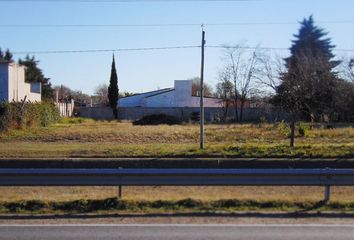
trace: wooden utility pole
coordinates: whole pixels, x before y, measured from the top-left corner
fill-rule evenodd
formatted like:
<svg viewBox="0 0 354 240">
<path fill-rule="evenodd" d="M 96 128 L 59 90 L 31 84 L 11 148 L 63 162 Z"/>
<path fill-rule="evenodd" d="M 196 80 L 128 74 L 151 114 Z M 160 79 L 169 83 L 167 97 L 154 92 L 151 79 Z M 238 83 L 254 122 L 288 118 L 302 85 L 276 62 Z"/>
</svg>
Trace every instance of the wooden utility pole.
<svg viewBox="0 0 354 240">
<path fill-rule="evenodd" d="M 202 35 L 201 54 L 201 66 L 200 85 L 200 149 L 204 149 L 204 58 L 205 40 L 205 32 L 202 24 Z"/>
</svg>

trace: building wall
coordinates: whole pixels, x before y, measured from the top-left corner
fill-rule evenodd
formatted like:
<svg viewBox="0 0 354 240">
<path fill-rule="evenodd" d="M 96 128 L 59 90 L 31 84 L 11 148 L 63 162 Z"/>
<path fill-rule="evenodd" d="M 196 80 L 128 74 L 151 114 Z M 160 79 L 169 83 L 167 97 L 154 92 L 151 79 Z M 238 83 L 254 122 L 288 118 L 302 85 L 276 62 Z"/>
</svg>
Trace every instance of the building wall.
<svg viewBox="0 0 354 240">
<path fill-rule="evenodd" d="M 6 101 L 9 99 L 8 84 L 8 65 L 6 64 L 1 64 L 0 62 L 0 102 L 5 101 Z"/>
<path fill-rule="evenodd" d="M 155 114 L 164 114 L 174 116 L 184 121 L 189 121 L 193 112 L 199 113 L 200 109 L 196 107 L 192 108 L 173 108 L 169 107 L 163 108 L 119 108 L 119 119 L 124 120 L 132 120 L 132 121 L 141 119 L 144 116 Z M 270 121 L 278 121 L 287 119 L 287 115 L 283 112 L 279 111 L 276 109 L 249 108 L 244 110 L 243 120 L 246 122 L 255 122 L 259 121 L 261 117 L 265 117 Z M 111 108 L 107 107 L 80 107 L 75 109 L 76 113 L 75 115 L 80 117 L 91 118 L 98 120 L 110 120 L 114 119 Z M 205 120 L 208 122 L 217 122 L 221 120 L 223 116 L 223 108 L 205 108 Z M 228 120 L 234 119 L 234 110 L 230 109 L 228 113 Z"/>
<path fill-rule="evenodd" d="M 174 83 L 174 89 L 170 89 L 146 93 L 128 97 L 120 99 L 118 103 L 118 107 L 142 107 L 153 108 L 176 107 L 180 108 L 187 107 L 199 107 L 200 103 L 200 98 L 192 95 L 192 80 L 176 80 Z M 217 108 L 222 106 L 222 102 L 220 99 L 210 98 L 204 98 L 204 107 L 213 107 Z"/>
<path fill-rule="evenodd" d="M 7 96 L 3 96 L 2 100 L 11 101 L 23 101 L 26 95 L 26 101 L 37 102 L 41 102 L 41 83 L 25 83 L 25 67 L 14 63 L 6 63 L 1 65 L 0 76 L 2 82 L 7 82 Z M 5 88 L 1 86 L 2 92 L 6 91 L 6 87 L 4 83 Z M 5 69 L 7 69 L 7 75 Z"/>
</svg>

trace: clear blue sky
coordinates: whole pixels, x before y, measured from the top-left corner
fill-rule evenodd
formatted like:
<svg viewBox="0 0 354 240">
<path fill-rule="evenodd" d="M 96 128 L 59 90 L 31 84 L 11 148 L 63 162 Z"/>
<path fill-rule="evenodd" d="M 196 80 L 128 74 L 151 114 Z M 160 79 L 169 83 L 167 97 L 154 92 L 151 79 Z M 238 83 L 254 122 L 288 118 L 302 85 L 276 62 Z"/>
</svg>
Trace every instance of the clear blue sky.
<svg viewBox="0 0 354 240">
<path fill-rule="evenodd" d="M 262 47 L 282 47 L 287 48 L 291 45 L 292 34 L 296 33 L 299 25 L 295 23 L 312 14 L 321 27 L 326 29 L 338 49 L 354 49 L 354 18 L 353 14 L 354 0 L 262 0 L 244 2 L 151 2 L 116 3 L 82 2 L 0 2 L 1 21 L 0 25 L 15 24 L 106 24 L 213 23 L 264 22 L 292 22 L 296 24 L 272 25 L 212 26 L 206 26 L 207 45 L 217 45 L 242 41 L 247 41 L 250 46 L 260 43 Z M 0 26 L 0 48 L 9 48 L 12 52 L 29 51 L 106 49 L 200 45 L 200 26 L 161 27 L 115 27 L 95 28 L 91 27 L 71 28 L 29 28 Z M 174 79 L 185 79 L 200 75 L 200 49 L 183 49 L 177 50 L 134 52 L 116 52 L 116 58 L 120 91 L 138 92 L 173 86 Z M 63 84 L 71 88 L 91 94 L 96 85 L 109 82 L 112 52 L 100 52 L 102 53 L 35 54 L 45 74 L 56 85 Z M 217 80 L 217 74 L 222 65 L 221 50 L 208 48 L 206 52 L 206 81 L 214 85 Z M 328 21 L 352 21 L 352 23 L 324 23 Z M 15 54 L 15 60 L 25 55 Z"/>
</svg>

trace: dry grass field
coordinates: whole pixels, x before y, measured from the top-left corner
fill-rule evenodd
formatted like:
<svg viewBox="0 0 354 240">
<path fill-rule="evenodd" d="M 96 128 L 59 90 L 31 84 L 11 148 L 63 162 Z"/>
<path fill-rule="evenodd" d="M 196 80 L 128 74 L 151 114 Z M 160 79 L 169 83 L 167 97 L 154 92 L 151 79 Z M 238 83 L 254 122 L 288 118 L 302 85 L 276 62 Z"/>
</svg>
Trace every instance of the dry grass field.
<svg viewBox="0 0 354 240">
<path fill-rule="evenodd" d="M 82 120 L 76 121 L 67 119 L 62 122 L 47 128 L 42 128 L 18 130 L 0 134 L 0 154 L 1 158 L 14 157 L 126 157 L 142 156 L 151 157 L 196 156 L 201 157 L 205 156 L 262 157 L 354 157 L 354 129 L 350 127 L 337 129 L 309 129 L 304 137 L 296 136 L 296 149 L 289 148 L 288 129 L 284 124 L 267 124 L 261 125 L 255 124 L 233 125 L 206 125 L 206 149 L 202 151 L 198 149 L 199 133 L 199 126 L 190 124 L 171 126 L 164 125 L 158 126 L 134 126 L 130 123 L 104 122 L 89 120 Z M 319 201 L 323 199 L 323 188 L 317 187 L 123 187 L 123 198 L 129 200 L 176 200 L 189 198 L 207 201 L 222 199 L 238 199 L 242 200 L 253 199 L 264 201 L 280 200 L 289 201 Z M 64 201 L 82 199 L 104 199 L 117 196 L 117 188 L 109 187 L 57 187 L 53 188 L 31 187 L 0 187 L 0 201 L 13 201 L 37 199 L 47 201 Z M 354 202 L 354 188 L 333 188 L 332 200 L 346 202 Z"/>
<path fill-rule="evenodd" d="M 295 149 L 289 148 L 288 129 L 284 124 L 269 124 L 261 125 L 255 124 L 233 125 L 206 125 L 205 133 L 206 139 L 206 147 L 204 151 L 199 150 L 199 126 L 190 124 L 170 126 L 166 125 L 152 126 L 135 126 L 128 122 L 119 123 L 88 120 L 80 120 L 74 124 L 67 120 L 51 127 L 21 130 L 14 130 L 10 132 L 0 134 L 0 157 L 133 157 L 194 156 L 222 156 L 245 157 L 354 157 L 354 129 L 350 127 L 337 129 L 309 129 L 304 137 L 297 136 Z"/>
<path fill-rule="evenodd" d="M 287 201 L 294 202 L 319 201 L 323 200 L 324 194 L 324 187 L 123 187 L 123 199 L 141 201 L 146 200 L 150 201 L 161 200 L 179 200 L 188 198 L 205 201 L 211 201 L 223 199 L 254 200 L 261 201 Z M 0 202 L 7 201 L 34 200 L 33 199 L 45 201 L 66 201 L 82 199 L 104 199 L 118 196 L 118 187 L 0 187 Z M 354 187 L 332 187 L 332 200 L 345 203 L 354 202 Z"/>
</svg>

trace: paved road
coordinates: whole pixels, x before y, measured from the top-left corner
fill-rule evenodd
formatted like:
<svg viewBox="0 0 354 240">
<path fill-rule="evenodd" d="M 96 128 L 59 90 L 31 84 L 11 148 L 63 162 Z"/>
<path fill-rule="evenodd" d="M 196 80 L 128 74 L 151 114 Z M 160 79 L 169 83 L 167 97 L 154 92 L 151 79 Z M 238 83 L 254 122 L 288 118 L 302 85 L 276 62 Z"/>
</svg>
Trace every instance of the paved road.
<svg viewBox="0 0 354 240">
<path fill-rule="evenodd" d="M 354 239 L 354 225 L 45 225 L 39 226 L 22 225 L 9 226 L 0 226 L 0 240 L 4 239 L 8 240 L 13 239 L 19 240 L 26 239 L 37 239 L 35 240 L 48 239 L 52 240 L 61 239 L 68 239 L 83 240 L 94 239 L 151 240 L 167 240 L 171 239 L 178 240 L 187 239 L 196 240 L 221 239 L 225 240 L 229 239 L 238 240 L 256 240 L 260 239 L 265 240 L 293 240 L 298 239 L 305 240 L 309 239 L 314 240 L 327 240 L 334 239 L 339 240 Z"/>
</svg>

